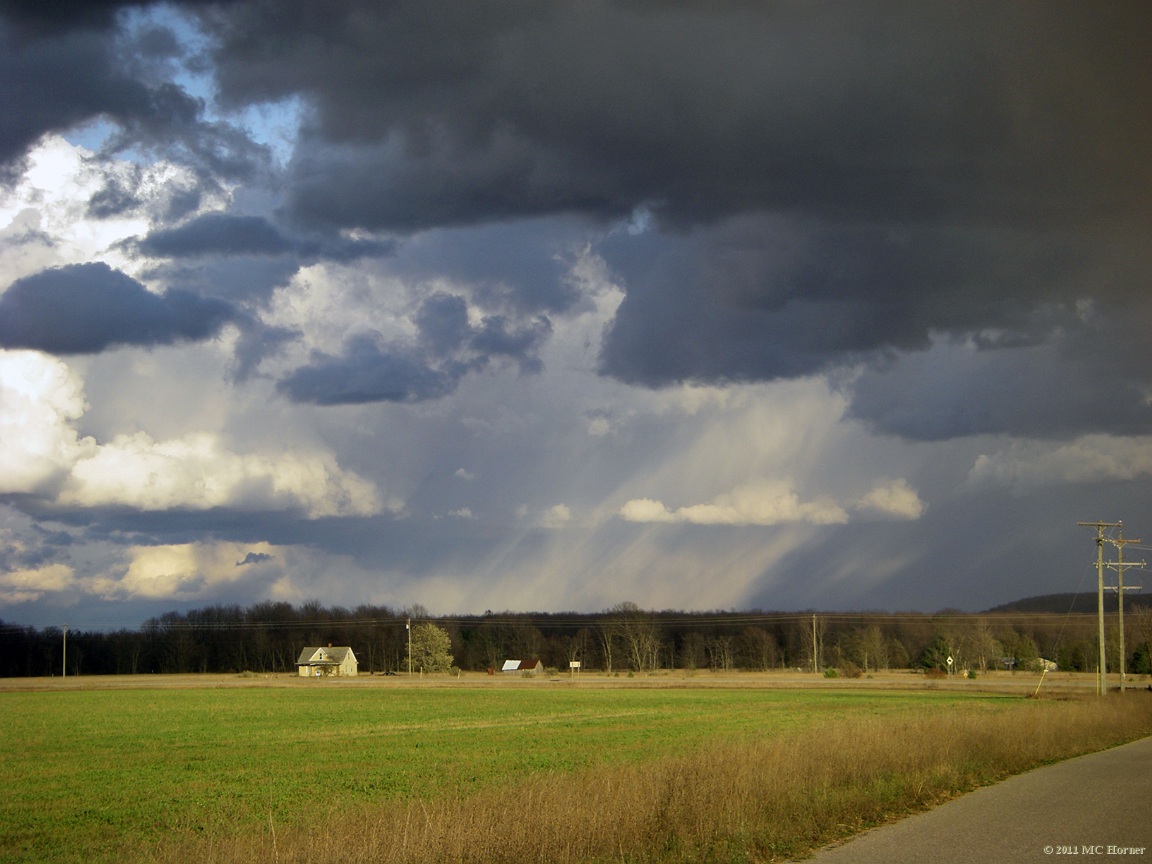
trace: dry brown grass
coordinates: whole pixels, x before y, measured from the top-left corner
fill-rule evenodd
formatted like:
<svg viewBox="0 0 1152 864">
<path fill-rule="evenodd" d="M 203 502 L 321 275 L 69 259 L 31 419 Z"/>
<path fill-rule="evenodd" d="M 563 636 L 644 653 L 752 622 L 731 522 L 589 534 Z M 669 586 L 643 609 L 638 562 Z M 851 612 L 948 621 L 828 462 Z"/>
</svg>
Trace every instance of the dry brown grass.
<svg viewBox="0 0 1152 864">
<path fill-rule="evenodd" d="M 429 862 L 489 862 L 571 864 L 578 862 L 768 862 L 794 857 L 866 827 L 915 811 L 1032 767 L 1152 734 L 1152 700 L 1141 692 L 1104 700 L 1023 700 L 1010 711 L 974 710 L 939 716 L 910 715 L 902 720 L 862 718 L 823 726 L 817 731 L 768 740 L 733 742 L 640 766 L 606 767 L 530 780 L 512 790 L 491 789 L 463 799 L 396 803 L 350 812 L 318 813 L 312 828 L 290 830 L 271 824 L 259 835 L 172 837 L 150 857 L 158 861 L 247 862 L 425 864 Z"/>
</svg>

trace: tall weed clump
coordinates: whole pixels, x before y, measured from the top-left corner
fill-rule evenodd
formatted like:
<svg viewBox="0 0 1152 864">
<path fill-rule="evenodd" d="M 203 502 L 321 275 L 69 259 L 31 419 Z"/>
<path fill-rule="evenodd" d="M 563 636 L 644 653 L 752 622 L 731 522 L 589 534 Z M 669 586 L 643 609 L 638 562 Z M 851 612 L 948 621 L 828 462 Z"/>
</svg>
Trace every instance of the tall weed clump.
<svg viewBox="0 0 1152 864">
<path fill-rule="evenodd" d="M 345 812 L 318 813 L 310 826 L 237 836 L 172 838 L 150 858 L 161 861 L 196 860 L 221 864 L 252 861 L 322 864 L 339 862 L 499 864 L 575 864 L 579 862 L 766 862 L 794 856 L 886 820 L 933 805 L 971 789 L 1044 764 L 1152 734 L 1152 700 L 1135 693 L 1131 699 L 1056 702 L 1028 699 L 1006 710 L 983 707 L 972 711 L 842 720 L 783 737 L 734 740 L 641 765 L 596 767 L 575 773 L 540 775 L 511 788 L 489 788 L 467 797 L 393 803 Z"/>
</svg>

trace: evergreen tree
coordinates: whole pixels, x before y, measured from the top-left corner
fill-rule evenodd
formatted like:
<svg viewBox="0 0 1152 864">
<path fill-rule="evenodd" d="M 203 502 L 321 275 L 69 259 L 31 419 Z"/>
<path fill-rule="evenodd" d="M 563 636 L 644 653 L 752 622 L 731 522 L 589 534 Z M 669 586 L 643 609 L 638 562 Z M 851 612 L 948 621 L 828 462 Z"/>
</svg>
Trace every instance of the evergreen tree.
<svg viewBox="0 0 1152 864">
<path fill-rule="evenodd" d="M 945 637 L 941 634 L 937 634 L 921 654 L 918 666 L 924 669 L 936 669 L 947 672 L 948 668 L 947 658 L 951 655 L 951 650 Z"/>
<path fill-rule="evenodd" d="M 1138 644 L 1130 660 L 1129 667 L 1129 671 L 1134 674 L 1152 674 L 1152 652 L 1150 652 L 1150 643 L 1146 641 Z"/>
</svg>

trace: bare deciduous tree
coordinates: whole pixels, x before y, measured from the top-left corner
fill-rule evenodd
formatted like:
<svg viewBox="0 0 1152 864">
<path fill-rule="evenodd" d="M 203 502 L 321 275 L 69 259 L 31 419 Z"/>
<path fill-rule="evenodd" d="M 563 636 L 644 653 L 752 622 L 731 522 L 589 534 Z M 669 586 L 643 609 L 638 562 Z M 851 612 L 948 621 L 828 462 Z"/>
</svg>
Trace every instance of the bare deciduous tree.
<svg viewBox="0 0 1152 864">
<path fill-rule="evenodd" d="M 616 623 L 616 629 L 622 641 L 628 658 L 633 669 L 638 672 L 651 671 L 658 668 L 661 645 L 659 629 L 649 614 L 633 602 L 622 602 L 610 610 Z"/>
</svg>

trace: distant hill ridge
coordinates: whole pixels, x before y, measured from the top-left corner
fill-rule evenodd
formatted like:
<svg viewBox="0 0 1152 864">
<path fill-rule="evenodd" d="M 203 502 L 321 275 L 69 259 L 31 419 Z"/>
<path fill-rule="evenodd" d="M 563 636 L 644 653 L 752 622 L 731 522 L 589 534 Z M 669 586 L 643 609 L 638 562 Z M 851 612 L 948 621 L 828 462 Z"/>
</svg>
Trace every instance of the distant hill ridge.
<svg viewBox="0 0 1152 864">
<path fill-rule="evenodd" d="M 985 610 L 986 613 L 1096 613 L 1098 605 L 1098 594 L 1094 592 L 1066 593 L 1042 595 L 1025 598 Z M 1125 611 L 1142 607 L 1152 608 L 1152 593 L 1125 591 Z M 1105 611 L 1115 611 L 1117 607 L 1117 599 L 1114 591 L 1106 591 L 1104 599 Z"/>
</svg>

